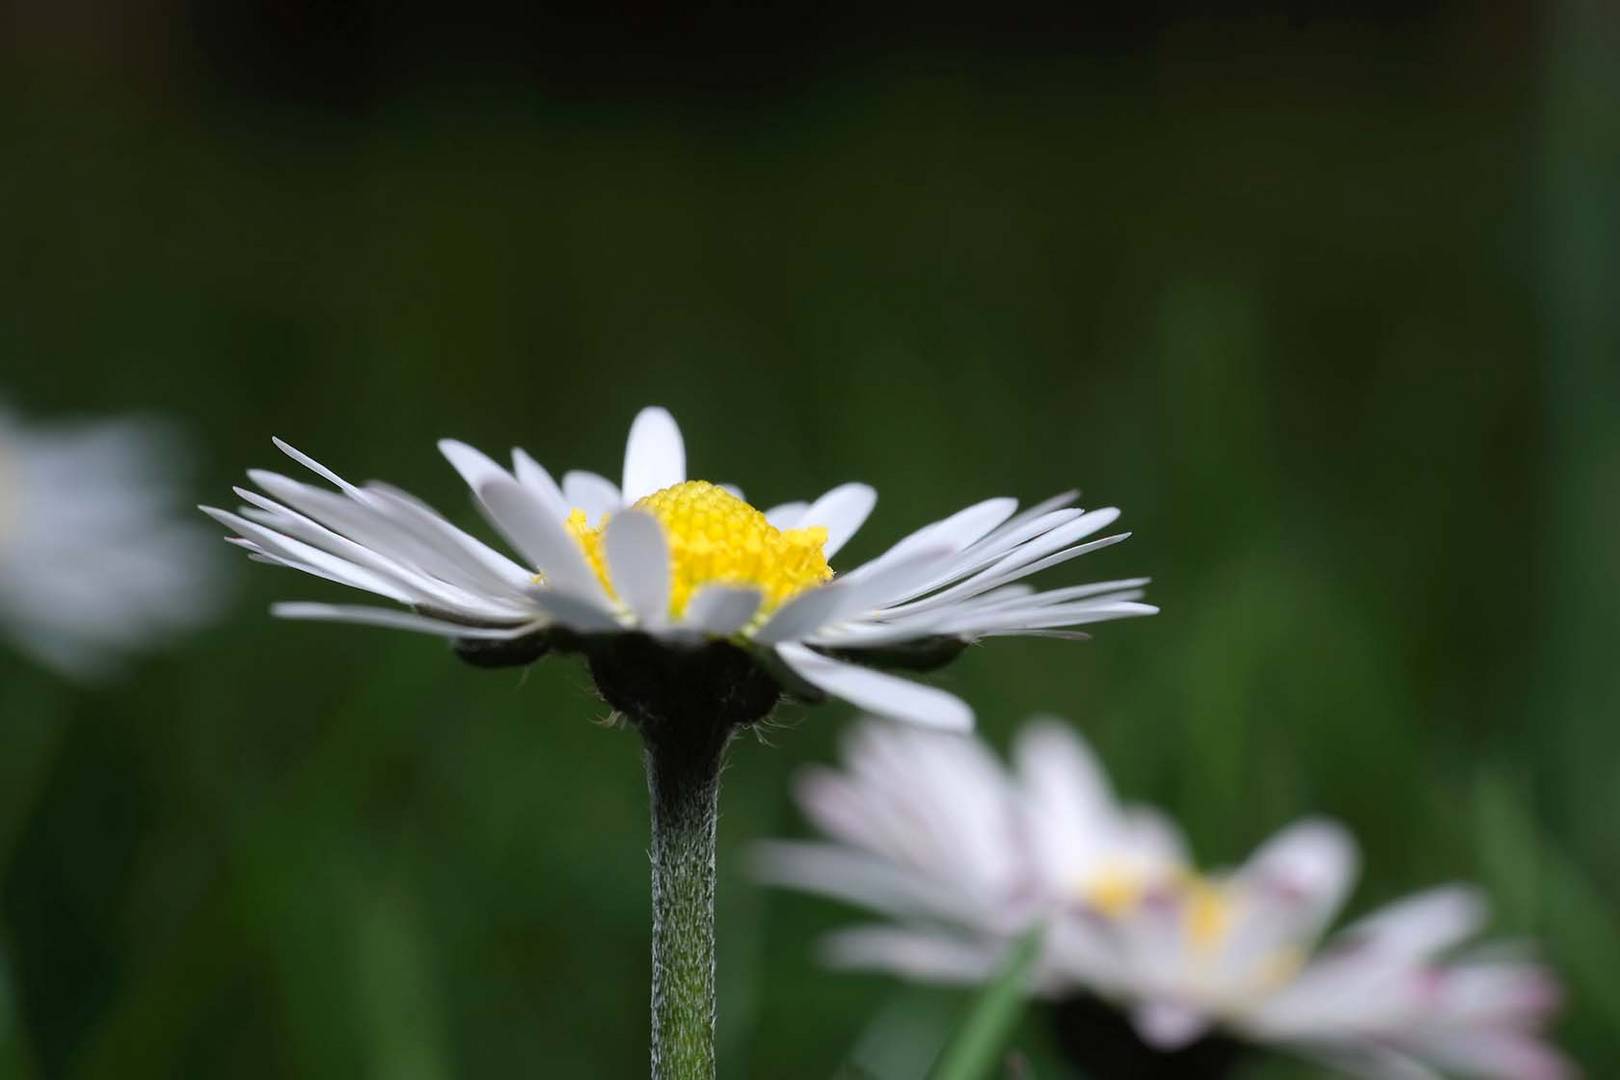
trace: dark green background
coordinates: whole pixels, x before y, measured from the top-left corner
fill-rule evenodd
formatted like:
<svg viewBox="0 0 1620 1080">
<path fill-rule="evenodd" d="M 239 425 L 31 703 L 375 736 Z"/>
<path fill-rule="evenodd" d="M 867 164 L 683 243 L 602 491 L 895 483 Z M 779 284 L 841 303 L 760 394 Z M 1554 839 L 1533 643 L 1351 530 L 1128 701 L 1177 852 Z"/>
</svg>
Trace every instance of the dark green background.
<svg viewBox="0 0 1620 1080">
<path fill-rule="evenodd" d="M 662 402 L 683 422 L 694 476 L 740 483 L 762 507 L 858 478 L 880 489 L 880 507 L 842 565 L 974 499 L 1084 487 L 1087 505 L 1120 504 L 1135 538 L 1050 575 L 1058 583 L 1150 573 L 1160 617 L 1102 628 L 1092 644 L 1005 640 L 972 651 L 939 680 L 974 703 L 994 743 L 1035 710 L 1068 716 L 1099 746 L 1124 792 L 1174 809 L 1207 862 L 1231 861 L 1304 812 L 1336 814 L 1361 837 L 1367 866 L 1353 909 L 1459 877 L 1493 890 L 1501 933 L 1538 935 L 1573 998 L 1559 1035 L 1600 1076 L 1620 1063 L 1617 664 L 1620 623 L 1619 133 L 1613 11 L 1571 3 L 1563 12 L 1449 8 L 1422 20 L 1177 19 L 1099 48 L 937 41 L 801 54 L 790 78 L 680 93 L 679 72 L 594 94 L 579 57 L 566 85 L 472 66 L 333 102 L 238 81 L 182 32 L 130 60 L 106 35 L 48 27 L 10 51 L 0 115 L 0 387 L 37 416 L 145 409 L 178 417 L 193 438 L 198 499 L 225 504 L 246 466 L 287 467 L 268 443 L 278 433 L 354 478 L 387 478 L 475 521 L 432 441 L 444 435 L 615 474 L 634 410 Z M 645 797 L 634 735 L 610 728 L 581 668 L 553 661 L 521 673 L 473 671 L 430 638 L 269 620 L 272 599 L 346 599 L 336 587 L 243 562 L 229 618 L 117 684 L 82 691 L 0 656 L 0 906 L 11 982 L 3 1069 L 37 1077 L 633 1076 L 644 1069 L 648 964 Z M 965 999 L 814 969 L 811 940 L 854 913 L 750 886 L 741 870 L 751 841 L 804 829 L 785 796 L 795 767 L 832 758 L 848 708 L 785 708 L 767 739 L 737 745 L 722 797 L 720 911 L 722 1074 L 823 1078 L 851 1056 L 896 1078 L 916 1074 Z M 1061 1075 L 1035 1018 L 1019 1036 L 1042 1077 Z"/>
</svg>

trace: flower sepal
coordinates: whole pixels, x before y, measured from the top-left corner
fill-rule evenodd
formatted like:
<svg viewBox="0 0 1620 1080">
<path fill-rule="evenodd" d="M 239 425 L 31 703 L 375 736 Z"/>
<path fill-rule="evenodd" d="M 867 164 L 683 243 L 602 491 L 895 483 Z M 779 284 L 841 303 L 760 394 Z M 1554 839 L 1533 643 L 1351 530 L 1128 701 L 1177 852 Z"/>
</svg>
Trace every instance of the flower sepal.
<svg viewBox="0 0 1620 1080">
<path fill-rule="evenodd" d="M 579 639 L 594 681 L 605 701 L 635 724 L 649 743 L 670 738 L 703 742 L 717 739 L 721 745 L 738 729 L 752 725 L 768 715 L 781 697 L 781 686 L 747 651 L 727 641 L 714 641 L 695 648 L 670 645 L 648 634 L 629 633 L 613 635 L 590 635 Z"/>
<path fill-rule="evenodd" d="M 1066 1057 L 1087 1075 L 1099 1077 L 1129 1077 L 1138 1080 L 1217 1080 L 1235 1074 L 1249 1053 L 1249 1044 L 1220 1032 L 1205 1032 L 1185 1043 L 1168 1048 L 1146 1041 L 1126 1011 L 1090 993 L 1076 992 L 1057 1000 L 1050 1009 L 1055 1038 Z"/>
<path fill-rule="evenodd" d="M 929 672 L 942 668 L 956 659 L 971 644 L 967 639 L 953 635 L 931 635 L 871 648 L 829 648 L 818 650 L 829 656 L 873 668 L 902 670 L 916 672 Z"/>
</svg>

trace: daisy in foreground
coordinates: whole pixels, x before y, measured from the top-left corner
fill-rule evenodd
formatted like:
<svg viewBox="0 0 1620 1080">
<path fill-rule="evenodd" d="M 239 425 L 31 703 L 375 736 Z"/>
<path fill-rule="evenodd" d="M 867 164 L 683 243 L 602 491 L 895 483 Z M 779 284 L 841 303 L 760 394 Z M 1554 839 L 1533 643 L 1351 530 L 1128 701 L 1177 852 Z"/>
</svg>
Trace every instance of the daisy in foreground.
<svg viewBox="0 0 1620 1080">
<path fill-rule="evenodd" d="M 107 674 L 125 655 L 157 646 L 206 619 L 217 607 L 220 563 L 213 544 L 196 522 L 181 519 L 171 435 L 156 424 L 128 420 L 49 425 L 28 424 L 0 409 L 0 633 L 21 651 L 63 674 L 82 679 Z"/>
<path fill-rule="evenodd" d="M 923 981 L 972 984 L 994 977 L 1011 942 L 1038 926 L 1044 933 L 1031 991 L 1052 1002 L 1059 1040 L 1089 1077 L 1220 1077 L 1256 1047 L 1282 1047 L 1355 1076 L 1556 1078 L 1575 1071 L 1539 1034 L 1559 995 L 1552 977 L 1516 948 L 1456 950 L 1479 931 L 1486 915 L 1481 896 L 1466 886 L 1443 886 L 1386 907 L 1324 939 L 1356 876 L 1355 844 L 1337 824 L 1311 819 L 1282 830 L 1235 870 L 1204 874 L 1191 866 L 1174 825 L 1152 810 L 1119 805 L 1094 757 L 1071 730 L 1052 722 L 1035 722 L 1020 735 L 1009 771 L 979 741 L 870 723 L 849 742 L 845 771 L 818 770 L 803 778 L 798 800 L 831 842 L 778 842 L 761 849 L 757 870 L 766 880 L 869 907 L 896 921 L 839 932 L 826 941 L 825 957 L 834 966 L 884 970 Z"/>
<path fill-rule="evenodd" d="M 1097 535 L 1119 517 L 1116 509 L 1081 511 L 1066 494 L 1019 512 L 1013 498 L 990 498 L 916 531 L 873 560 L 840 573 L 829 563 L 871 514 L 877 495 L 865 484 L 842 484 L 814 500 L 755 510 L 735 488 L 687 478 L 682 435 L 668 411 L 648 407 L 635 417 L 619 484 L 589 472 L 566 472 L 559 482 L 527 453 L 514 450 L 510 470 L 463 443 L 445 440 L 438 447 L 472 490 L 478 509 L 519 557 L 509 557 L 455 526 L 414 496 L 380 483 L 356 486 L 278 439 L 280 450 L 337 488 L 333 491 L 260 470 L 249 473 L 264 493 L 236 489 L 246 504 L 238 514 L 205 507 L 255 559 L 312 574 L 392 600 L 406 609 L 305 603 L 277 605 L 278 616 L 400 627 L 449 637 L 468 661 L 493 666 L 527 663 L 550 651 L 581 653 L 605 699 L 636 726 L 646 744 L 654 823 L 654 1075 L 712 1076 L 712 897 L 715 796 L 723 748 L 734 732 L 766 717 L 784 691 L 803 698 L 839 697 L 875 713 L 940 728 L 967 730 L 973 715 L 964 703 L 944 691 L 876 670 L 883 666 L 922 670 L 946 662 L 970 642 L 1006 635 L 1085 637 L 1077 626 L 1155 612 L 1139 600 L 1143 578 L 1036 591 L 1023 579 L 1125 537 Z"/>
</svg>

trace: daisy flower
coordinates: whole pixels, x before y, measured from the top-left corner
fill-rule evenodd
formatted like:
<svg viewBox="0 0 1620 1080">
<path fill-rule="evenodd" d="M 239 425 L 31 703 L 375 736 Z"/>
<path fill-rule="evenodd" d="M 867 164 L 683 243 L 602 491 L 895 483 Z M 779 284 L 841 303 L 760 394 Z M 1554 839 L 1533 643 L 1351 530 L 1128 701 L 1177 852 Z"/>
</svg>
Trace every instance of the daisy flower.
<svg viewBox="0 0 1620 1080">
<path fill-rule="evenodd" d="M 1204 874 L 1192 865 L 1174 825 L 1152 810 L 1123 806 L 1115 799 L 1096 760 L 1075 733 L 1053 722 L 1037 722 L 1018 737 L 1011 771 L 974 740 L 888 725 L 867 724 L 849 741 L 844 769 L 811 771 L 798 786 L 799 804 L 828 841 L 774 843 L 759 851 L 758 872 L 765 880 L 857 904 L 888 916 L 889 922 L 842 931 L 827 940 L 823 955 L 835 966 L 884 970 L 927 982 L 977 983 L 993 976 L 1013 939 L 1038 926 L 1044 933 L 1031 991 L 1055 1003 L 1060 1024 L 1080 1027 L 1066 1038 L 1091 1076 L 1216 1076 L 1247 1048 L 1275 1045 L 1364 1076 L 1546 1078 L 1571 1075 L 1571 1067 L 1539 1034 L 1559 994 L 1545 971 L 1514 949 L 1456 951 L 1480 930 L 1486 913 L 1478 892 L 1462 886 L 1441 887 L 1389 906 L 1325 938 L 1355 878 L 1357 858 L 1352 838 L 1337 824 L 1311 819 L 1283 829 L 1238 869 Z"/>
<path fill-rule="evenodd" d="M 602 697 L 633 724 L 644 742 L 652 820 L 652 1075 L 684 1079 L 714 1076 L 714 846 L 720 764 L 732 734 L 766 717 L 784 691 L 812 700 L 831 694 L 877 713 L 942 728 L 966 730 L 973 721 L 967 705 L 946 692 L 877 670 L 879 665 L 923 669 L 948 661 L 969 642 L 1012 634 L 1083 637 L 1077 626 L 1156 611 L 1139 601 L 1143 578 L 1036 591 L 1024 578 L 1125 537 L 1097 535 L 1119 516 L 1113 508 L 1083 512 L 1065 494 L 1020 512 L 1013 498 L 990 498 L 912 533 L 876 559 L 840 573 L 830 563 L 873 511 L 876 493 L 865 484 L 845 483 L 812 500 L 756 510 L 736 488 L 688 478 L 682 434 L 668 411 L 649 407 L 631 425 L 620 484 L 589 472 L 566 472 L 559 482 L 526 452 L 514 450 L 509 469 L 459 441 L 442 441 L 439 448 L 470 488 L 479 511 L 515 552 L 515 559 L 458 528 L 420 500 L 386 484 L 356 485 L 277 439 L 277 446 L 337 490 L 258 470 L 249 474 L 262 491 L 236 490 L 246 505 L 234 513 L 204 507 L 254 559 L 310 573 L 393 601 L 401 607 L 278 604 L 277 615 L 397 627 L 445 636 L 468 661 L 495 666 L 527 663 L 552 650 L 583 654 Z"/>
<path fill-rule="evenodd" d="M 1023 579 L 1129 535 L 1098 535 L 1119 517 L 1114 507 L 1084 512 L 1066 494 L 1020 511 L 1012 498 L 989 498 L 913 533 L 870 562 L 837 573 L 830 563 L 872 512 L 877 495 L 867 484 L 845 483 L 810 501 L 784 503 L 761 513 L 736 488 L 687 478 L 683 437 L 668 411 L 648 407 L 631 426 L 620 483 L 590 472 L 566 472 L 559 482 L 526 452 L 515 450 L 509 469 L 462 442 L 444 440 L 438 446 L 472 491 L 477 508 L 517 555 L 506 555 L 455 526 L 420 500 L 385 483 L 355 484 L 277 439 L 279 449 L 337 489 L 313 486 L 270 471 L 249 472 L 263 493 L 236 489 L 245 504 L 235 513 L 205 507 L 255 559 L 319 576 L 394 601 L 400 608 L 303 603 L 277 605 L 277 615 L 395 627 L 444 635 L 475 663 L 528 662 L 550 648 L 571 648 L 633 633 L 680 651 L 720 642 L 742 649 L 779 684 L 798 693 L 839 697 L 875 713 L 961 730 L 971 726 L 971 711 L 951 694 L 876 670 L 877 666 L 923 667 L 947 659 L 967 643 L 1004 635 L 1083 636 L 1076 627 L 1156 611 L 1139 601 L 1143 578 L 1036 591 Z"/>
<path fill-rule="evenodd" d="M 179 516 L 174 479 L 177 472 L 168 431 L 134 419 L 53 425 L 30 424 L 0 409 L 0 634 L 27 655 L 67 676 L 90 677 L 105 674 L 125 655 L 161 644 L 207 617 L 217 607 L 219 562 L 204 531 Z"/>
</svg>

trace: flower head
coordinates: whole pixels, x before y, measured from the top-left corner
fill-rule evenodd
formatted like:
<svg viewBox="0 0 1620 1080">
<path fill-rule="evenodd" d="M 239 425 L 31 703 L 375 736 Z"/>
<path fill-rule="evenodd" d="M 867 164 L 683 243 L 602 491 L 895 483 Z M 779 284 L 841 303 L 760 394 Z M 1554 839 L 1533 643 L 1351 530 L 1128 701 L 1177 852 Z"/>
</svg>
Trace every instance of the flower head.
<svg viewBox="0 0 1620 1080">
<path fill-rule="evenodd" d="M 861 728 L 850 742 L 844 771 L 812 771 L 799 786 L 799 802 L 830 842 L 779 842 L 760 851 L 759 872 L 766 880 L 863 905 L 893 921 L 836 933 L 825 952 L 834 965 L 887 970 L 922 980 L 977 983 L 995 973 L 1010 940 L 1036 926 L 1045 928 L 1033 989 L 1053 1001 L 1097 1001 L 1109 1008 L 1143 1053 L 1210 1060 L 1194 1048 L 1212 1039 L 1288 1046 L 1326 1063 L 1373 1075 L 1422 1075 L 1423 1067 L 1482 1077 L 1542 1078 L 1567 1075 L 1567 1063 L 1540 1039 L 1539 1029 L 1558 999 L 1556 984 L 1540 967 L 1512 950 L 1455 952 L 1483 926 L 1484 904 L 1474 889 L 1441 887 L 1383 909 L 1324 939 L 1356 876 L 1355 844 L 1340 826 L 1317 819 L 1283 829 L 1237 869 L 1208 874 L 1194 867 L 1173 824 L 1154 811 L 1119 804 L 1095 759 L 1075 733 L 1053 722 L 1038 722 L 1020 734 L 1011 772 L 974 740 L 874 723 Z M 1079 1010 L 1095 1026 L 1094 1007 Z"/>
<path fill-rule="evenodd" d="M 0 412 L 0 632 L 20 649 L 53 668 L 76 677 L 102 674 L 125 654 L 152 647 L 196 623 L 216 609 L 219 564 L 203 530 L 178 515 L 171 436 L 157 424 L 128 420 L 62 425 L 34 425 Z"/>
<path fill-rule="evenodd" d="M 878 713 L 945 727 L 970 727 L 971 711 L 951 694 L 873 669 L 878 664 L 922 665 L 947 658 L 967 642 L 1008 634 L 1079 636 L 1076 626 L 1156 611 L 1139 601 L 1143 578 L 1037 592 L 1021 579 L 1125 536 L 1094 537 L 1119 516 L 1114 508 L 1083 512 L 1064 495 L 1020 512 L 1009 497 L 986 500 L 919 530 L 868 563 L 840 572 L 831 561 L 871 514 L 877 494 L 865 484 L 844 483 L 816 499 L 757 511 L 736 488 L 687 478 L 682 434 L 667 411 L 649 407 L 632 424 L 620 484 L 590 472 L 565 472 L 560 483 L 528 454 L 514 450 L 510 470 L 463 443 L 445 440 L 439 448 L 472 490 L 479 509 L 519 556 L 512 559 L 460 529 L 419 500 L 385 484 L 355 485 L 277 439 L 280 449 L 338 488 L 335 492 L 262 470 L 249 473 L 264 493 L 236 489 L 247 505 L 235 513 L 207 508 L 256 559 L 300 570 L 394 600 L 410 610 L 312 604 L 278 604 L 282 616 L 367 623 L 436 633 L 454 639 L 470 659 L 527 661 L 547 648 L 587 646 L 631 634 L 648 636 L 667 649 L 701 650 L 718 642 L 744 652 L 777 682 L 798 693 L 835 695 Z"/>
</svg>

